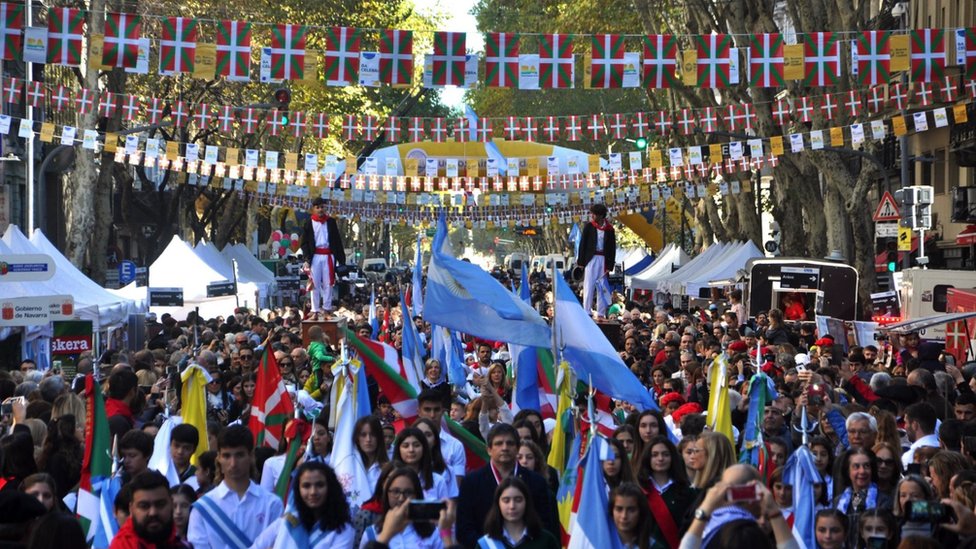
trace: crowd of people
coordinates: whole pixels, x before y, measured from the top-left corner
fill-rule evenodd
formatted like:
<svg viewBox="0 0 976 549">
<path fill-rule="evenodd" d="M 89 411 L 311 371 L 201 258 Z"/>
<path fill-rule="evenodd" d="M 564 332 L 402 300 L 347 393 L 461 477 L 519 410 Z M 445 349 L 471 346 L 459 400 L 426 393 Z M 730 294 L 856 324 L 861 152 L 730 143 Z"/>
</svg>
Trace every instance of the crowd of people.
<svg viewBox="0 0 976 549">
<path fill-rule="evenodd" d="M 147 317 L 147 349 L 82 357 L 74 380 L 23 361 L 19 371 L 0 372 L 0 400 L 11 403 L 3 417 L 8 433 L 0 442 L 0 539 L 26 547 L 86 547 L 85 532 L 74 507 L 83 468 L 85 441 L 92 417 L 84 396 L 86 374 L 99 379 L 119 460 L 122 488 L 114 502 L 115 535 L 111 547 L 277 548 L 290 547 L 553 549 L 572 542 L 556 502 L 566 480 L 548 461 L 560 423 L 549 411 L 511 408 L 514 383 L 511 354 L 504 344 L 464 337 L 467 383 L 448 383 L 444 365 L 430 357 L 431 327 L 421 317 L 403 318 L 395 283 L 377 286 L 377 329 L 369 323 L 368 303 L 337 298 L 334 315 L 344 316 L 361 337 L 381 339 L 399 350 L 405 322 L 416 326 L 427 358 L 417 397 L 417 419 L 407 425 L 371 377 L 368 388 L 373 413 L 356 421 L 352 443 L 362 461 L 370 493 L 352 505 L 333 467 L 332 366 L 340 356 L 339 346 L 314 325 L 302 336 L 302 312 L 294 308 L 254 312 L 240 309 L 220 319 Z M 618 353 L 661 410 L 637 410 L 628 402 L 613 401 L 605 411 L 615 424 L 604 433 L 609 451 L 601 466 L 608 493 L 606 517 L 625 548 L 797 547 L 792 477 L 784 473 L 795 450 L 805 444 L 812 454 L 817 474 L 813 499 L 816 543 L 821 549 L 976 546 L 976 365 L 957 367 L 939 346 L 910 335 L 860 348 L 818 333 L 812 323 L 786 321 L 777 308 L 747 318 L 737 291 L 724 300 L 707 309 L 686 311 L 614 297 L 606 313 L 619 327 Z M 258 443 L 249 427 L 259 366 L 264 354 L 273 355 L 291 399 L 313 422 L 310 440 L 289 479 L 287 493 L 274 493 L 285 471 L 287 440 L 274 449 Z M 187 423 L 169 432 L 169 452 L 180 484 L 149 467 L 157 433 L 167 416 L 180 414 L 179 373 L 193 363 L 208 371 L 206 433 Z M 733 436 L 713 431 L 704 414 L 713 400 L 710 364 L 720 355 L 726 356 Z M 771 379 L 776 394 L 761 411 L 758 463 L 740 463 L 747 441 L 751 380 L 760 373 Z M 483 443 L 489 457 L 483 468 L 470 464 L 464 441 L 444 427 L 447 415 Z M 530 275 L 533 306 L 551 319 L 552 287 L 544 272 Z M 192 459 L 202 443 L 209 449 Z"/>
</svg>

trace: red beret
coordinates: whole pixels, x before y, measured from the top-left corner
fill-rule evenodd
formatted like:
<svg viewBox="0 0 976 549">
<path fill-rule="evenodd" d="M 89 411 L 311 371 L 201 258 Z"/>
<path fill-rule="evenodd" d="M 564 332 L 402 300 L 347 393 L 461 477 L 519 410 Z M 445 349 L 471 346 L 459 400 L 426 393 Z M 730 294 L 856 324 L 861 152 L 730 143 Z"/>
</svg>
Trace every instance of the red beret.
<svg viewBox="0 0 976 549">
<path fill-rule="evenodd" d="M 680 404 L 684 404 L 685 400 L 683 396 L 676 392 L 669 392 L 661 397 L 660 402 L 661 407 L 665 407 L 669 404 L 673 402 L 679 402 Z"/>
<path fill-rule="evenodd" d="M 672 418 L 675 424 L 679 425 L 682 417 L 689 414 L 699 414 L 703 412 L 701 405 L 694 402 L 684 404 L 672 413 Z"/>
<path fill-rule="evenodd" d="M 739 353 L 744 352 L 748 350 L 748 346 L 745 342 L 740 340 L 736 340 L 729 344 L 728 350 L 734 353 Z"/>
</svg>

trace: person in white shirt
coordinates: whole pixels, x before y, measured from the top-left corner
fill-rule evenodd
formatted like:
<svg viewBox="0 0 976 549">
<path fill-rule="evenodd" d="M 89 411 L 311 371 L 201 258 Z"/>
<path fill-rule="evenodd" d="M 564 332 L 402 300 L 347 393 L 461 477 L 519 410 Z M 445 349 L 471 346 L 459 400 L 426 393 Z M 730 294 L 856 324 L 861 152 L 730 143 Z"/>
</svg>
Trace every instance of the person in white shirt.
<svg viewBox="0 0 976 549">
<path fill-rule="evenodd" d="M 313 285 L 311 295 L 311 315 L 317 316 L 322 312 L 331 312 L 333 307 L 333 288 L 336 278 L 336 268 L 345 263 L 345 252 L 336 220 L 325 213 L 327 201 L 322 198 L 316 198 L 312 204 L 310 219 L 306 221 L 303 227 L 301 247 L 305 261 L 304 269 L 310 272 L 310 279 Z"/>
<path fill-rule="evenodd" d="M 461 478 L 465 475 L 466 467 L 466 456 L 463 445 L 454 437 L 443 428 L 442 424 L 444 413 L 444 405 L 441 399 L 441 395 L 435 391 L 425 389 L 418 397 L 418 417 L 431 419 L 438 428 L 441 445 L 441 453 L 448 468 L 456 477 L 457 484 L 460 485 Z"/>
<path fill-rule="evenodd" d="M 218 438 L 217 461 L 223 474 L 223 482 L 194 503 L 189 521 L 187 538 L 195 549 L 244 549 L 251 546 L 261 532 L 282 515 L 283 507 L 280 499 L 251 480 L 250 475 L 253 465 L 254 438 L 247 427 L 236 425 L 227 428 Z"/>
<path fill-rule="evenodd" d="M 941 447 L 936 433 L 937 423 L 937 415 L 935 409 L 926 402 L 918 402 L 906 408 L 904 414 L 906 435 L 912 444 L 902 457 L 902 465 L 907 468 L 909 464 L 913 463 L 916 449 L 923 447 Z"/>
<path fill-rule="evenodd" d="M 429 444 L 424 433 L 415 427 L 409 427 L 402 430 L 397 436 L 394 443 L 394 452 L 393 461 L 406 466 L 413 470 L 419 477 L 422 485 L 423 495 L 422 499 L 440 500 L 450 497 L 448 486 L 444 476 L 433 470 L 433 462 Z"/>
<path fill-rule="evenodd" d="M 334 471 L 324 463 L 312 461 L 304 463 L 298 468 L 292 488 L 293 502 L 285 513 L 262 532 L 250 548 L 255 549 L 290 549 L 294 548 L 325 549 L 352 549 L 356 531 L 352 526 L 349 505 Z"/>
<path fill-rule="evenodd" d="M 584 225 L 578 251 L 577 266 L 584 269 L 583 292 L 583 309 L 589 313 L 593 308 L 595 299 L 598 318 L 605 318 L 609 305 L 609 296 L 599 297 L 600 291 L 599 284 L 615 266 L 616 241 L 614 227 L 607 221 L 608 209 L 604 204 L 594 204 L 590 209 L 590 222 Z"/>
<path fill-rule="evenodd" d="M 360 543 L 360 549 L 364 549 L 371 542 L 378 542 L 392 549 L 442 549 L 447 545 L 454 545 L 452 530 L 453 521 L 442 509 L 439 521 L 409 521 L 410 499 L 420 499 L 423 493 L 418 476 L 413 470 L 407 467 L 396 467 L 389 475 L 384 482 L 380 496 L 381 500 L 382 512 L 374 525 L 367 528 Z"/>
</svg>

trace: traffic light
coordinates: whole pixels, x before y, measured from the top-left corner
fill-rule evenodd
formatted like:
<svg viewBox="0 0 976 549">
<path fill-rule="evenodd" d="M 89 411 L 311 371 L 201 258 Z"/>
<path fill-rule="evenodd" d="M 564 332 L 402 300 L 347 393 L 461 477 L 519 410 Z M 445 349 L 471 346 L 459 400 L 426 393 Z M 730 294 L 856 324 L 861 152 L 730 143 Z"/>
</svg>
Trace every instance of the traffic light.
<svg viewBox="0 0 976 549">
<path fill-rule="evenodd" d="M 635 148 L 641 151 L 645 150 L 648 144 L 648 140 L 643 137 L 638 137 L 634 142 Z"/>
<path fill-rule="evenodd" d="M 278 110 L 278 114 L 282 125 L 287 125 L 289 121 L 288 111 L 292 94 L 288 88 L 279 88 L 274 91 L 273 98 L 273 107 Z"/>
<path fill-rule="evenodd" d="M 897 261 L 898 255 L 896 251 L 889 251 L 886 256 L 887 262 L 887 272 L 895 272 L 897 267 Z"/>
<path fill-rule="evenodd" d="M 931 209 L 934 198 L 934 190 L 932 186 L 912 186 L 896 190 L 895 195 L 896 199 L 900 201 L 902 206 L 902 215 L 901 226 L 917 230 L 929 230 L 932 226 L 932 213 Z"/>
</svg>

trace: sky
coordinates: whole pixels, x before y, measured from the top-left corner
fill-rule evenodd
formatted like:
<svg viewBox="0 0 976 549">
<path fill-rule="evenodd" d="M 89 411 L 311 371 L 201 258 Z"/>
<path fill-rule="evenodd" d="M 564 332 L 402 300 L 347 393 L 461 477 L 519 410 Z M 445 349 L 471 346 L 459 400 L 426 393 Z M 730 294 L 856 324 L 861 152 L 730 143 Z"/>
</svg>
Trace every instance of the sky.
<svg viewBox="0 0 976 549">
<path fill-rule="evenodd" d="M 482 52 L 484 48 L 483 38 L 477 30 L 475 18 L 469 12 L 475 4 L 475 0 L 414 0 L 419 11 L 434 11 L 449 14 L 449 19 L 440 30 L 467 33 L 466 40 L 466 46 L 469 52 Z M 464 90 L 456 87 L 446 87 L 440 91 L 442 100 L 448 107 L 460 107 L 463 102 Z"/>
</svg>

